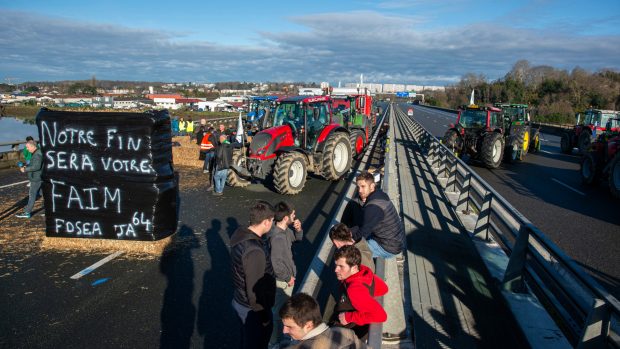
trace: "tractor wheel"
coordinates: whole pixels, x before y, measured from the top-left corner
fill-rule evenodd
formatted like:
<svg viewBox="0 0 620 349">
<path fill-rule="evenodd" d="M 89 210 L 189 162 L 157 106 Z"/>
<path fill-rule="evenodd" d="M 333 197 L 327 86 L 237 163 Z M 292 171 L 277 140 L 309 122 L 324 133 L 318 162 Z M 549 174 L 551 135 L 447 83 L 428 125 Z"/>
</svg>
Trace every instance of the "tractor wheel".
<svg viewBox="0 0 620 349">
<path fill-rule="evenodd" d="M 356 129 L 351 131 L 349 138 L 351 144 L 352 152 L 352 156 L 355 158 L 361 154 L 362 153 L 365 146 L 364 137 L 363 133 L 359 130 Z"/>
<path fill-rule="evenodd" d="M 499 133 L 494 132 L 492 133 L 488 133 L 484 138 L 481 151 L 481 157 L 482 161 L 487 168 L 497 168 L 500 164 L 503 156 L 504 148 L 504 140 L 503 136 Z"/>
<path fill-rule="evenodd" d="M 578 143 L 579 151 L 583 153 L 587 152 L 589 146 L 591 142 L 591 133 L 588 128 L 583 128 L 579 136 Z"/>
<path fill-rule="evenodd" d="M 338 180 L 339 178 L 350 170 L 352 161 L 351 152 L 351 146 L 346 134 L 342 133 L 334 133 L 327 139 L 323 153 L 321 168 L 322 176 L 328 180 Z"/>
<path fill-rule="evenodd" d="M 227 180 L 228 184 L 233 187 L 244 187 L 248 186 L 251 182 L 241 177 L 233 168 L 228 171 Z M 241 150 L 237 150 L 233 152 L 232 160 L 233 164 L 239 167 L 244 168 L 246 167 L 246 160 Z"/>
<path fill-rule="evenodd" d="M 581 158 L 580 168 L 580 172 L 583 185 L 592 185 L 596 184 L 597 179 L 599 171 L 597 158 L 591 153 L 587 153 Z"/>
<path fill-rule="evenodd" d="M 521 144 L 520 142 L 521 148 L 520 155 L 520 159 L 522 162 L 525 158 L 529 149 L 530 145 L 530 131 L 529 127 L 527 128 L 523 128 L 523 130 L 521 134 L 520 133 L 520 138 Z"/>
<path fill-rule="evenodd" d="M 609 183 L 610 191 L 614 197 L 620 199 L 620 153 L 613 158 L 610 164 L 609 176 L 608 181 Z"/>
<path fill-rule="evenodd" d="M 534 130 L 531 142 L 530 141 L 529 152 L 534 153 L 536 153 L 540 151 L 541 147 L 540 138 L 540 134 L 538 130 Z"/>
<path fill-rule="evenodd" d="M 565 132 L 566 133 L 562 133 L 560 145 L 561 147 L 561 151 L 566 154 L 571 154 L 572 152 L 572 147 L 570 134 Z"/>
<path fill-rule="evenodd" d="M 507 163 L 513 163 L 520 158 L 520 148 L 519 137 L 515 136 L 513 136 L 508 138 L 509 142 L 508 141 L 509 145 L 505 150 L 504 156 Z"/>
<path fill-rule="evenodd" d="M 459 135 L 457 131 L 453 129 L 449 129 L 445 134 L 442 140 L 443 144 L 450 150 L 458 157 L 460 156 L 460 142 Z"/>
<path fill-rule="evenodd" d="M 277 192 L 281 194 L 297 194 L 302 191 L 306 181 L 307 169 L 306 160 L 302 154 L 294 152 L 290 153 L 285 153 L 278 157 L 274 165 L 274 170 L 273 174 L 274 186 Z"/>
</svg>

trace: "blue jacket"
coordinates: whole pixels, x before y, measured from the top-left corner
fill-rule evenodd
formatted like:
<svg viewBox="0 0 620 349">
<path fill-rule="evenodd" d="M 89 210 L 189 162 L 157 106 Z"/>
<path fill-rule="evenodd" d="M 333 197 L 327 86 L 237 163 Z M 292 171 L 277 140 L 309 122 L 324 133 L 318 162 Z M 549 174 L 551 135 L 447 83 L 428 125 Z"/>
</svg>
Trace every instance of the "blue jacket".
<svg viewBox="0 0 620 349">
<path fill-rule="evenodd" d="M 175 118 L 171 120 L 171 128 L 173 132 L 178 132 L 179 130 L 179 120 Z"/>
</svg>

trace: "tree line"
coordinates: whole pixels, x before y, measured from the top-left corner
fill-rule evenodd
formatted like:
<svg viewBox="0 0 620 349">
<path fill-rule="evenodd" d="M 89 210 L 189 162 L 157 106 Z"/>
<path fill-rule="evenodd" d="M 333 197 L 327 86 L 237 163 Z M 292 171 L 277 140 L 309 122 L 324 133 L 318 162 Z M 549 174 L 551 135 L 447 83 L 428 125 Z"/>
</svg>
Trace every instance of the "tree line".
<svg viewBox="0 0 620 349">
<path fill-rule="evenodd" d="M 558 69 L 548 66 L 531 66 L 527 60 L 520 60 L 514 64 L 513 69 L 502 78 L 494 81 L 488 81 L 483 75 L 467 74 L 455 85 L 447 86 L 445 91 L 434 91 L 427 94 L 426 103 L 437 106 L 456 109 L 460 106 L 468 104 L 472 89 L 474 90 L 476 103 L 480 105 L 498 103 L 521 103 L 530 105 L 532 118 L 537 121 L 571 124 L 575 122 L 575 114 L 589 108 L 620 110 L 620 73 L 613 70 L 605 69 L 595 72 L 589 72 L 581 68 L 577 67 L 570 71 Z"/>
</svg>

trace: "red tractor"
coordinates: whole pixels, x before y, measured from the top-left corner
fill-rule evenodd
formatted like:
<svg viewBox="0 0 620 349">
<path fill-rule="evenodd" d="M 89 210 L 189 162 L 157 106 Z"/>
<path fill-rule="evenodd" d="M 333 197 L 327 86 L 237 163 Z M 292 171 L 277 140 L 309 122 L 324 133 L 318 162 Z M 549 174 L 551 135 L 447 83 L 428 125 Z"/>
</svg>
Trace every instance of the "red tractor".
<svg viewBox="0 0 620 349">
<path fill-rule="evenodd" d="M 351 147 L 348 129 L 332 119 L 331 98 L 327 96 L 297 96 L 277 100 L 275 111 L 265 121 L 265 128 L 254 136 L 247 152 L 240 150 L 233 152 L 233 170 L 228 172 L 228 185 L 242 187 L 249 185 L 252 178 L 265 179 L 271 175 L 276 192 L 283 194 L 297 194 L 304 188 L 307 172 L 318 174 L 328 180 L 337 180 L 350 170 L 352 163 Z"/>
<path fill-rule="evenodd" d="M 587 150 L 591 142 L 600 134 L 606 131 L 606 128 L 602 125 L 606 125 L 609 119 L 620 117 L 620 112 L 611 110 L 588 109 L 584 113 L 584 118 L 583 123 L 580 124 L 581 114 L 577 114 L 577 124 L 570 130 L 562 134 L 561 139 L 561 152 L 568 154 L 572 153 L 574 147 L 577 147 L 581 153 L 585 153 Z M 617 126 L 616 129 L 611 131 L 618 131 Z"/>
<path fill-rule="evenodd" d="M 332 109 L 334 112 L 334 121 L 349 129 L 350 141 L 352 148 L 352 153 L 354 157 L 359 156 L 363 151 L 371 138 L 373 129 L 376 123 L 376 116 L 372 111 L 372 96 L 363 94 L 356 94 L 354 95 L 332 95 Z"/>
<path fill-rule="evenodd" d="M 456 119 L 456 125 L 452 124 L 444 136 L 442 142 L 458 157 L 468 154 L 472 160 L 480 160 L 487 168 L 496 168 L 501 164 L 504 153 L 504 123 L 501 109 L 493 107 L 480 107 L 474 104 L 470 104 L 469 106 L 461 108 Z"/>
<path fill-rule="evenodd" d="M 601 180 L 607 179 L 610 190 L 614 197 L 620 198 L 620 133 L 619 129 L 620 123 L 620 118 L 608 120 L 605 129 L 609 130 L 599 135 L 594 142 L 592 142 L 587 151 L 581 159 L 581 164 L 580 171 L 583 183 L 587 185 L 592 185 Z"/>
</svg>

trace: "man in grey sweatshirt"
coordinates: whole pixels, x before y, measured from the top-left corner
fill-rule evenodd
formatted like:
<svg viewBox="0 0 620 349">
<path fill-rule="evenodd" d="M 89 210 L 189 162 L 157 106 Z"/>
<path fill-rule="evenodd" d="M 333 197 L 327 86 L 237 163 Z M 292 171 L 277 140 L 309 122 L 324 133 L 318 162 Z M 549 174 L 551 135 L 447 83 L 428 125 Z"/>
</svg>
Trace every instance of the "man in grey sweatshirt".
<svg viewBox="0 0 620 349">
<path fill-rule="evenodd" d="M 292 248 L 293 241 L 301 241 L 303 237 L 302 223 L 296 218 L 295 209 L 289 204 L 285 202 L 279 202 L 275 207 L 275 215 L 274 224 L 271 231 L 268 236 L 270 251 L 270 258 L 276 280 L 276 292 L 275 303 L 273 308 L 274 320 L 274 326 L 270 342 L 270 346 L 277 344 L 281 341 L 282 333 L 282 323 L 279 318 L 279 309 L 285 303 L 287 299 L 291 297 L 296 275 L 296 267 L 293 259 Z"/>
</svg>

